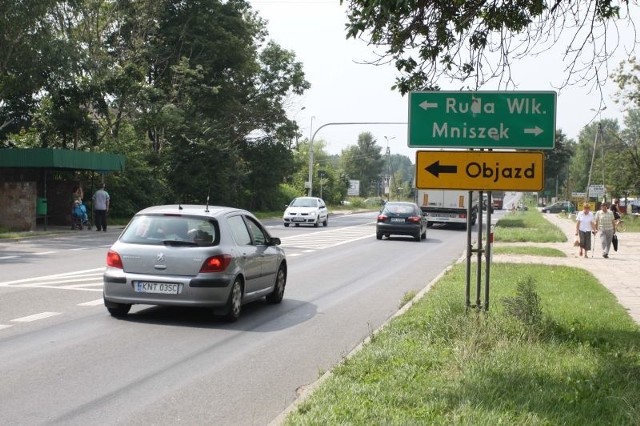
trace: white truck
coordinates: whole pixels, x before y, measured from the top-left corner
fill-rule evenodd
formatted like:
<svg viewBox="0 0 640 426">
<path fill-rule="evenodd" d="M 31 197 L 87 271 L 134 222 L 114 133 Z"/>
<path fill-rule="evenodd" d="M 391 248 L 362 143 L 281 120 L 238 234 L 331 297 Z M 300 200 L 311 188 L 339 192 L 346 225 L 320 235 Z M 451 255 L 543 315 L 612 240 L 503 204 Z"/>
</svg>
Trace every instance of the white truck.
<svg viewBox="0 0 640 426">
<path fill-rule="evenodd" d="M 456 224 L 466 229 L 467 225 L 467 209 L 469 197 L 469 191 L 456 190 L 422 189 L 416 191 L 417 197 L 416 202 L 428 218 L 430 227 L 434 223 Z M 470 222 L 472 226 L 475 224 L 478 216 L 478 191 L 472 191 L 472 205 L 471 218 Z"/>
</svg>

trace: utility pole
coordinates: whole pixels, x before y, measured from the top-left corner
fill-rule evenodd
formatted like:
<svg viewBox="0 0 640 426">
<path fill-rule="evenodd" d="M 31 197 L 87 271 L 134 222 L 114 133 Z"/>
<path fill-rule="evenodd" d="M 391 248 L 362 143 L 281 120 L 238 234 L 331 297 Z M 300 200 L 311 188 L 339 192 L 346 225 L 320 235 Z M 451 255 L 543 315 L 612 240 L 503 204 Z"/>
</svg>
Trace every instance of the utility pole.
<svg viewBox="0 0 640 426">
<path fill-rule="evenodd" d="M 387 167 L 385 179 L 385 188 L 387 191 L 386 196 L 387 194 L 387 201 L 389 201 L 390 194 L 391 190 L 391 177 L 390 156 L 390 152 L 389 141 L 395 139 L 395 137 L 390 138 L 386 136 L 384 136 L 384 137 L 386 141 L 386 163 Z"/>
</svg>

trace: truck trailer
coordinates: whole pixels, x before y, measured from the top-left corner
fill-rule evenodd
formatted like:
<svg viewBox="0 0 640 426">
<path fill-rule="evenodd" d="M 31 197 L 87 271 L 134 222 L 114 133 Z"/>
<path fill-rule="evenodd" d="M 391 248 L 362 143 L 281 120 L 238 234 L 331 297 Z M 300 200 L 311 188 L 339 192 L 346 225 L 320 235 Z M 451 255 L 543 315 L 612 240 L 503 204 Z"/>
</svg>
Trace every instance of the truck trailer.
<svg viewBox="0 0 640 426">
<path fill-rule="evenodd" d="M 471 192 L 472 200 L 472 207 L 470 221 L 467 220 L 467 209 L 470 191 L 452 190 L 422 189 L 416 191 L 417 203 L 428 218 L 428 227 L 436 223 L 454 224 L 466 230 L 468 221 L 472 226 L 476 223 L 478 215 L 478 192 L 475 191 Z"/>
</svg>

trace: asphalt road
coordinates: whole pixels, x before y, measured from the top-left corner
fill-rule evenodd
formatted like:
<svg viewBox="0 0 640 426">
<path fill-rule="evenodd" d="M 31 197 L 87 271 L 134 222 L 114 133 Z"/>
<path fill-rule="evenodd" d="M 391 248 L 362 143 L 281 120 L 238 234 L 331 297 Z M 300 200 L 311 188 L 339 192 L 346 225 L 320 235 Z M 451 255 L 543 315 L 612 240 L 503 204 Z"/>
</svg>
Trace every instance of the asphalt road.
<svg viewBox="0 0 640 426">
<path fill-rule="evenodd" d="M 465 231 L 430 227 L 426 240 L 419 243 L 409 238 L 375 239 L 374 212 L 331 217 L 328 228 L 285 227 L 278 221 L 266 221 L 272 234 L 281 238 L 289 260 L 289 275 L 283 303 L 275 306 L 260 302 L 245 306 L 241 319 L 232 325 L 213 319 L 207 311 L 143 306 L 134 306 L 126 320 L 112 319 L 101 304 L 101 273 L 107 248 L 117 236 L 115 228 L 106 233 L 78 231 L 52 237 L 0 243 L 0 424 L 23 425 L 52 424 L 77 425 L 207 424 L 226 425 L 266 425 L 295 400 L 299 389 L 314 382 L 396 312 L 406 293 L 419 291 L 464 252 Z"/>
</svg>

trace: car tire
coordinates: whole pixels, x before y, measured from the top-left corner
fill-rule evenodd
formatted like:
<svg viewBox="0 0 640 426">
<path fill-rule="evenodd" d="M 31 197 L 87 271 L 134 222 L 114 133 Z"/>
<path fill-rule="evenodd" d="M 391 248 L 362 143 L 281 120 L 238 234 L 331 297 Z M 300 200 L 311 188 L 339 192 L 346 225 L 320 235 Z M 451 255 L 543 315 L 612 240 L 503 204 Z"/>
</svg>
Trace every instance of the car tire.
<svg viewBox="0 0 640 426">
<path fill-rule="evenodd" d="M 119 318 L 124 317 L 128 314 L 131 308 L 131 304 L 123 304 L 111 302 L 104 300 L 104 304 L 111 316 Z"/>
<path fill-rule="evenodd" d="M 319 225 L 320 221 L 319 223 L 320 218 L 318 217 L 316 221 L 315 221 L 313 225 L 315 228 L 319 227 Z"/>
<path fill-rule="evenodd" d="M 240 316 L 242 308 L 242 279 L 237 276 L 233 283 L 229 296 L 226 307 L 226 312 L 224 316 L 224 320 L 228 322 L 235 322 Z"/>
<path fill-rule="evenodd" d="M 426 239 L 426 235 L 427 233 L 426 229 L 422 232 L 421 237 L 421 239 Z"/>
<path fill-rule="evenodd" d="M 376 238 L 377 240 L 381 240 L 382 238 L 382 233 L 376 233 Z"/>
<path fill-rule="evenodd" d="M 419 242 L 421 241 L 421 230 L 419 229 L 413 236 L 416 241 Z"/>
<path fill-rule="evenodd" d="M 327 216 L 324 221 L 323 224 L 324 227 L 327 227 L 328 225 L 328 216 Z"/>
<path fill-rule="evenodd" d="M 289 227 L 290 224 L 288 223 L 284 223 L 284 227 Z"/>
<path fill-rule="evenodd" d="M 280 303 L 283 299 L 283 297 L 286 285 L 286 268 L 284 264 L 281 264 L 276 275 L 276 278 L 273 291 L 269 294 L 266 297 L 267 302 L 274 304 Z"/>
</svg>

